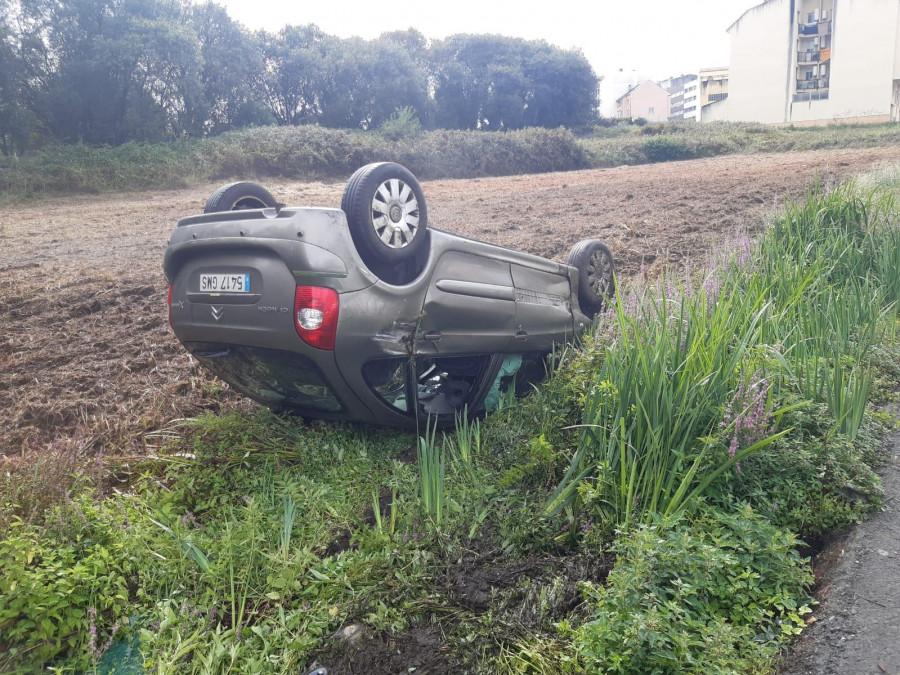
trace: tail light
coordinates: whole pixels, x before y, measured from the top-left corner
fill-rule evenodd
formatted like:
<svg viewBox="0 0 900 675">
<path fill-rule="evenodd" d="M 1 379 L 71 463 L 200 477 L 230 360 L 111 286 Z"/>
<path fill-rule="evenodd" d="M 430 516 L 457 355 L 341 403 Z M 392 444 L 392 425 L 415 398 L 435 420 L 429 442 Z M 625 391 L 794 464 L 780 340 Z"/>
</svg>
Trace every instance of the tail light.
<svg viewBox="0 0 900 675">
<path fill-rule="evenodd" d="M 339 308 L 339 296 L 335 290 L 327 288 L 304 286 L 298 286 L 295 293 L 294 314 L 294 323 L 298 334 L 303 341 L 314 347 L 325 350 L 334 350 Z"/>
<path fill-rule="evenodd" d="M 167 300 L 168 314 L 168 321 L 171 329 L 172 327 L 172 316 L 171 311 L 172 299 L 173 287 L 170 285 L 168 288 Z"/>
</svg>

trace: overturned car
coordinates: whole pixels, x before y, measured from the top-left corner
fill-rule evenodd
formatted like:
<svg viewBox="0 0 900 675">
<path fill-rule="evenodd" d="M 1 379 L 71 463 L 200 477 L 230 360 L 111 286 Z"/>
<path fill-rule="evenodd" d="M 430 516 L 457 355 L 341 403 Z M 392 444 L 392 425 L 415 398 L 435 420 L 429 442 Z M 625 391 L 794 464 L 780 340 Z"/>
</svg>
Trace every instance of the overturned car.
<svg viewBox="0 0 900 675">
<path fill-rule="evenodd" d="M 244 395 L 274 409 L 291 409 L 304 416 L 410 427 L 426 419 L 449 421 L 462 411 L 473 415 L 496 408 L 503 394 L 544 374 L 544 357 L 586 327 L 614 291 L 614 258 L 602 241 L 588 240 L 575 244 L 565 264 L 429 228 L 425 198 L 416 177 L 397 163 L 374 163 L 361 168 L 349 179 L 340 209 L 284 207 L 260 185 L 244 182 L 225 185 L 211 196 L 202 214 L 179 220 L 169 241 L 163 266 L 169 283 L 169 319 L 176 336 L 204 366 Z"/>
</svg>

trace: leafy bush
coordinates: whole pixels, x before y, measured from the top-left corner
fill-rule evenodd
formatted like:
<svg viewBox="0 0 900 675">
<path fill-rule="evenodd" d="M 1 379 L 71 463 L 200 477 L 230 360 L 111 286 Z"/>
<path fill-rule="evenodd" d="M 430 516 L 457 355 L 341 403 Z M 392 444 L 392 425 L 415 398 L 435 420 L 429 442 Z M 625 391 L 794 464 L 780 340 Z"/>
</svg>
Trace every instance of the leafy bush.
<svg viewBox="0 0 900 675">
<path fill-rule="evenodd" d="M 398 108 L 389 118 L 382 123 L 378 130 L 381 135 L 392 141 L 397 141 L 421 133 L 422 129 L 421 124 L 412 107 L 408 106 L 402 108 Z"/>
<path fill-rule="evenodd" d="M 795 430 L 741 463 L 741 471 L 727 473 L 710 490 L 710 498 L 724 504 L 733 500 L 746 501 L 776 526 L 789 529 L 808 542 L 857 522 L 883 501 L 879 478 L 871 467 L 879 461 L 880 437 L 869 426 L 853 441 L 842 435 L 828 435 L 834 420 L 825 406 L 811 403 L 785 414 L 784 423 Z"/>
<path fill-rule="evenodd" d="M 704 157 L 743 152 L 784 152 L 849 147 L 873 147 L 900 142 L 900 129 L 895 125 L 840 125 L 812 128 L 797 128 L 775 127 L 754 123 L 716 122 L 699 124 L 694 122 L 673 122 L 662 124 L 648 124 L 642 127 L 625 124 L 608 127 L 596 126 L 593 134 L 581 139 L 582 144 L 590 159 L 592 166 L 611 166 Z M 667 141 L 649 146 L 649 152 L 645 144 L 649 135 Z"/>
<path fill-rule="evenodd" d="M 58 531 L 57 538 L 47 538 L 37 529 L 19 522 L 0 544 L 0 632 L 5 651 L 0 657 L 0 667 L 51 663 L 58 655 L 65 655 L 68 661 L 85 665 L 98 650 L 98 635 L 105 640 L 106 630 L 113 633 L 126 619 L 132 599 L 128 586 L 137 569 L 116 525 L 101 516 L 89 496 L 74 504 L 68 515 L 73 519 L 71 536 Z"/>
<path fill-rule="evenodd" d="M 644 154 L 649 162 L 659 162 L 686 159 L 690 157 L 691 155 L 687 147 L 678 139 L 670 137 L 658 137 L 651 138 L 644 142 L 642 149 Z"/>
<path fill-rule="evenodd" d="M 681 517 L 619 534 L 614 545 L 619 557 L 605 588 L 587 586 L 586 595 L 593 608 L 589 621 L 573 630 L 574 643 L 588 673 L 695 673 L 764 672 L 779 646 L 801 629 L 808 608 L 800 601 L 813 578 L 795 550 L 795 537 L 770 525 L 766 520 L 745 507 L 732 514 L 708 509 L 692 522 Z"/>
</svg>

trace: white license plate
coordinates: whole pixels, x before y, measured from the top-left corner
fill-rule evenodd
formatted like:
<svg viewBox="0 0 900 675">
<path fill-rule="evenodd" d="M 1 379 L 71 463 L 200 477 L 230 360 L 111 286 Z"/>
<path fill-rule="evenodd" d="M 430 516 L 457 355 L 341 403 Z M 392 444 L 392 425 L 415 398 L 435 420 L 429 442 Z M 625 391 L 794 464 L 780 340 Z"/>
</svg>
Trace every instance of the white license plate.
<svg viewBox="0 0 900 675">
<path fill-rule="evenodd" d="M 248 293 L 250 290 L 250 274 L 200 274 L 199 289 L 202 292 L 220 293 L 224 292 L 229 293 Z"/>
</svg>

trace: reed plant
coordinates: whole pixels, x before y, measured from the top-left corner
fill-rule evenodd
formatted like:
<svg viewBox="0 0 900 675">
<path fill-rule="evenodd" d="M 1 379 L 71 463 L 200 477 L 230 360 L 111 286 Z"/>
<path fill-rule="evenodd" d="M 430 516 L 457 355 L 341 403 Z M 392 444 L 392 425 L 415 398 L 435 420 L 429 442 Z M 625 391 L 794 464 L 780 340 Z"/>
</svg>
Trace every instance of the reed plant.
<svg viewBox="0 0 900 675">
<path fill-rule="evenodd" d="M 603 362 L 593 375 L 584 404 L 577 445 L 564 476 L 544 507 L 547 515 L 586 511 L 592 521 L 611 527 L 649 521 L 657 515 L 669 516 L 694 505 L 710 484 L 727 471 L 740 471 L 741 461 L 783 437 L 790 429 L 780 428 L 784 415 L 809 401 L 825 403 L 833 416 L 832 432 L 853 439 L 860 430 L 873 379 L 868 356 L 873 345 L 883 342 L 894 318 L 899 274 L 891 265 L 900 252 L 900 237 L 892 226 L 893 201 L 849 185 L 826 194 L 814 189 L 803 204 L 790 206 L 758 245 L 742 242 L 707 276 L 701 287 L 675 286 L 666 279 L 622 295 L 599 323 L 598 334 L 606 346 Z"/>
<path fill-rule="evenodd" d="M 444 520 L 446 498 L 445 497 L 445 487 L 446 481 L 444 455 L 441 445 L 436 442 L 437 426 L 436 421 L 434 425 L 428 425 L 424 436 L 419 436 L 417 450 L 421 506 L 425 515 L 434 528 L 439 530 Z"/>
</svg>

